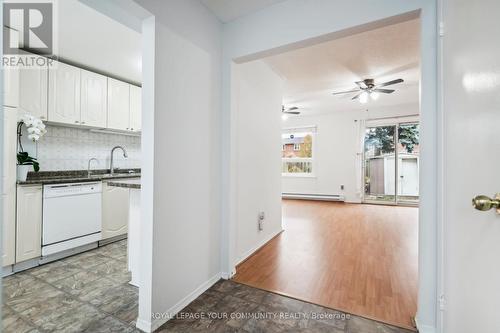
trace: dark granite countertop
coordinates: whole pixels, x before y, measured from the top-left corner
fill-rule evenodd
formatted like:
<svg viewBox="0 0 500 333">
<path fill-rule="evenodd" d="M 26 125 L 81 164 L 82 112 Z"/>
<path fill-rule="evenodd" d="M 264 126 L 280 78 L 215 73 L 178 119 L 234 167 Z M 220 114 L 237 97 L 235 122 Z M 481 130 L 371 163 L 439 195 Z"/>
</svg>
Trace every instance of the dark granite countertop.
<svg viewBox="0 0 500 333">
<path fill-rule="evenodd" d="M 89 178 L 87 170 L 63 171 L 51 171 L 29 172 L 26 181 L 17 181 L 17 185 L 36 185 L 55 184 L 70 183 L 87 182 L 107 180 L 129 178 L 137 178 L 141 176 L 141 169 L 123 169 L 115 170 L 114 176 L 109 173 L 110 170 L 100 169 L 102 170 L 92 170 Z"/>
<path fill-rule="evenodd" d="M 108 182 L 108 186 L 112 186 L 119 187 L 135 189 L 141 189 L 141 179 L 139 178 L 136 178 L 132 179 L 114 180 Z"/>
</svg>

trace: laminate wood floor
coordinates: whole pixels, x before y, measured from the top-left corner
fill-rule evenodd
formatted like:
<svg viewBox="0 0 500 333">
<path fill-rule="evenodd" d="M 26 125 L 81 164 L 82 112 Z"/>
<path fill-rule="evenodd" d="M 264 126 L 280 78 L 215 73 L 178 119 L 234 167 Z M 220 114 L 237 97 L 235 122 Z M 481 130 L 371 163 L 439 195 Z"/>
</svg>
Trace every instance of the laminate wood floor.
<svg viewBox="0 0 500 333">
<path fill-rule="evenodd" d="M 273 239 L 237 267 L 234 281 L 302 300 L 406 328 L 412 328 L 412 318 L 416 312 L 418 281 L 418 208 L 291 200 L 283 200 L 283 219 L 285 231 Z"/>
</svg>

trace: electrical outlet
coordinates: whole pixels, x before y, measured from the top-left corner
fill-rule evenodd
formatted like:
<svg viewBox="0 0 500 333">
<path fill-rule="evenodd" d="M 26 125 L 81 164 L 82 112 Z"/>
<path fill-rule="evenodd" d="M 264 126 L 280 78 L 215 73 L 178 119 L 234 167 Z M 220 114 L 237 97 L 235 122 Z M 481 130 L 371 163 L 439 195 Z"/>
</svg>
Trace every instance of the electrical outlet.
<svg viewBox="0 0 500 333">
<path fill-rule="evenodd" d="M 261 231 L 264 229 L 264 225 L 262 224 L 264 224 L 265 214 L 264 212 L 259 212 L 258 219 L 258 230 Z"/>
</svg>

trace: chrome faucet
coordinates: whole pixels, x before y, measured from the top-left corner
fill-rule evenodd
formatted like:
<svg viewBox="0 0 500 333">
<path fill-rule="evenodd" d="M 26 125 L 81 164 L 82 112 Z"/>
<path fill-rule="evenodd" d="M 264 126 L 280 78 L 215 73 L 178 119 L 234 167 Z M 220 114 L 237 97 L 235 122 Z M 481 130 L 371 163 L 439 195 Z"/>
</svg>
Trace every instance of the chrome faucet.
<svg viewBox="0 0 500 333">
<path fill-rule="evenodd" d="M 91 163 L 92 161 L 96 161 L 97 163 L 99 162 L 98 159 L 94 158 L 90 158 L 88 162 L 88 176 L 90 179 L 91 173 L 91 169 L 90 171 Z"/>
<path fill-rule="evenodd" d="M 117 149 L 121 149 L 123 152 L 123 157 L 126 158 L 128 157 L 127 153 L 124 147 L 120 146 L 116 146 L 112 148 L 111 152 L 110 169 L 110 174 L 113 175 L 114 173 L 114 151 Z"/>
</svg>

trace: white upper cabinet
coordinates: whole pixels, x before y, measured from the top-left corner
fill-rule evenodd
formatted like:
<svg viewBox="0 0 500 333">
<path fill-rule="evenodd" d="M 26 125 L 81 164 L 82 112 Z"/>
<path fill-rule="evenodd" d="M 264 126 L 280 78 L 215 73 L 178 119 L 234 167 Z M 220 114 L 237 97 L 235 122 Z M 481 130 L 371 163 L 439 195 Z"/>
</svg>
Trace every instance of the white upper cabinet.
<svg viewBox="0 0 500 333">
<path fill-rule="evenodd" d="M 19 102 L 19 70 L 20 69 L 6 66 L 4 68 L 4 106 L 17 107 Z M 17 31 L 6 27 L 4 27 L 5 32 L 10 34 L 11 42 L 18 44 L 18 40 L 19 40 Z"/>
<path fill-rule="evenodd" d="M 48 120 L 48 104 L 48 66 L 40 67 L 36 66 L 32 68 L 24 68 L 19 71 L 19 113 L 21 114 L 28 113 L 43 120 Z"/>
<path fill-rule="evenodd" d="M 83 125 L 106 128 L 107 116 L 107 78 L 108 77 L 85 70 L 81 70 L 81 124 Z"/>
<path fill-rule="evenodd" d="M 130 131 L 141 131 L 141 99 L 142 89 L 136 86 L 130 85 Z"/>
<path fill-rule="evenodd" d="M 111 129 L 124 130 L 129 130 L 130 128 L 129 124 L 130 102 L 130 84 L 110 78 L 108 78 L 108 104 L 107 127 Z"/>
<path fill-rule="evenodd" d="M 76 125 L 80 124 L 80 97 L 81 93 L 80 88 L 80 81 L 81 71 L 79 68 L 58 62 L 49 68 L 49 78 L 48 117 L 48 121 Z"/>
</svg>

